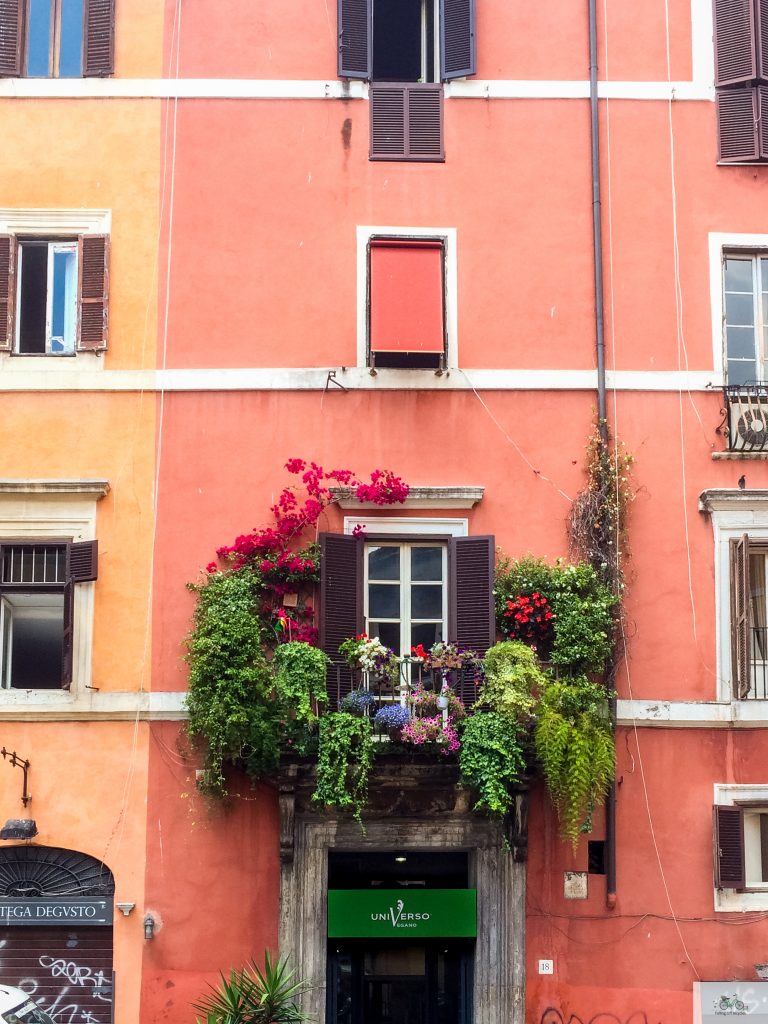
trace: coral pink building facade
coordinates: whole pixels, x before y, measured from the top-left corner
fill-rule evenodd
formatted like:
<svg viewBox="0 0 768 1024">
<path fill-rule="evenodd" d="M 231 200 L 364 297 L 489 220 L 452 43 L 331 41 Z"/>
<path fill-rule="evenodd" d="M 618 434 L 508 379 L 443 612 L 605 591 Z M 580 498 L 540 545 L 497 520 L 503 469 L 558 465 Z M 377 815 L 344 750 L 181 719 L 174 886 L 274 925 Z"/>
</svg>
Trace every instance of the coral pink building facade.
<svg viewBox="0 0 768 1024">
<path fill-rule="evenodd" d="M 587 4 L 452 0 L 400 3 L 390 39 L 382 0 L 283 3 L 115 2 L 113 64 L 101 77 L 29 77 L 21 61 L 0 83 L 0 107 L 8 130 L 0 229 L 11 255 L 34 243 L 110 235 L 107 351 L 31 354 L 15 334 L 13 280 L 4 298 L 10 330 L 0 369 L 8 442 L 0 494 L 0 539 L 100 540 L 100 571 L 75 613 L 82 659 L 66 691 L 8 682 L 0 692 L 0 744 L 32 762 L 33 804 L 19 805 L 16 768 L 0 764 L 0 811 L 37 820 L 38 837 L 3 842 L 1 853 L 37 847 L 79 852 L 110 869 L 105 898 L 136 905 L 102 924 L 116 981 L 109 1002 L 117 1024 L 185 1023 L 207 981 L 280 943 L 319 988 L 311 1005 L 328 1024 L 358 1024 L 327 1010 L 322 994 L 331 947 L 306 922 L 324 918 L 330 851 L 391 854 L 402 848 L 465 855 L 480 896 L 474 979 L 461 1024 L 666 1024 L 693 1021 L 696 982 L 723 982 L 723 992 L 762 999 L 756 972 L 768 944 L 768 788 L 765 579 L 768 532 L 767 399 L 768 208 L 757 113 L 763 78 L 749 1 L 680 0 L 649 6 L 606 0 L 596 13 L 607 421 L 634 458 L 626 600 L 627 653 L 618 673 L 615 879 L 605 873 L 606 820 L 601 810 L 575 853 L 558 838 L 557 818 L 539 782 L 530 791 L 526 860 L 503 853 L 498 835 L 465 814 L 405 815 L 395 833 L 376 823 L 357 847 L 348 825 L 303 811 L 287 788 L 233 778 L 233 796 L 220 807 L 200 796 L 184 726 L 185 644 L 195 599 L 187 589 L 221 545 L 265 522 L 293 455 L 365 472 L 388 466 L 414 488 L 403 508 L 331 510 L 320 527 L 342 535 L 364 516 L 367 531 L 399 537 L 491 537 L 510 556 L 567 557 L 570 504 L 584 485 L 584 461 L 598 402 Z M 0 923 L 0 982 L 22 982 L 54 1011 L 97 1012 L 68 992 L 44 988 L 45 934 L 22 978 L 4 955 L 24 929 Z M 737 831 L 731 862 L 713 837 L 713 804 Z M 20 51 L 34 28 L 24 3 Z"/>
</svg>

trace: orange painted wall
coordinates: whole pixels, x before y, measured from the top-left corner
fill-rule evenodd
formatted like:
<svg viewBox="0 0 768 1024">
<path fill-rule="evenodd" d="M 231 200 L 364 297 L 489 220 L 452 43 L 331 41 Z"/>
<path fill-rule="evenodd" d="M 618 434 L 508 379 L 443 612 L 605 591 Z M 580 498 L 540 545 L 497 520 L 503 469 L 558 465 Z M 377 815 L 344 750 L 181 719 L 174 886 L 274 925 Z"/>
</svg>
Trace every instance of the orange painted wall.
<svg viewBox="0 0 768 1024">
<path fill-rule="evenodd" d="M 25 811 L 21 803 L 22 772 L 5 761 L 0 764 L 0 814 L 1 818 L 32 816 L 40 832 L 33 843 L 79 851 L 104 861 L 116 879 L 115 899 L 136 903 L 136 908 L 127 919 L 116 910 L 113 930 L 116 983 L 115 1009 L 117 1021 L 139 1020 L 139 986 L 133 982 L 141 976 L 144 888 L 145 797 L 147 782 L 148 726 L 129 722 L 3 722 L 2 744 L 30 761 L 29 788 L 33 800 Z"/>
</svg>

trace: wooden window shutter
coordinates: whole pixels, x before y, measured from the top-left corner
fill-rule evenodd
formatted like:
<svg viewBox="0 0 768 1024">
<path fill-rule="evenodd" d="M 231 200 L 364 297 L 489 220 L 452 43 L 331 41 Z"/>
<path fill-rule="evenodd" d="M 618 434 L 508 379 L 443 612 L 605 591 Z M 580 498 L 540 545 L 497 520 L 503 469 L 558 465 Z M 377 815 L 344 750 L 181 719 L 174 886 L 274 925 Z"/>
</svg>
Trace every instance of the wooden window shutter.
<svg viewBox="0 0 768 1024">
<path fill-rule="evenodd" d="M 14 236 L 0 235 L 0 351 L 11 351 L 13 342 L 13 309 L 15 293 L 15 268 L 16 246 Z"/>
<path fill-rule="evenodd" d="M 407 114 L 407 143 L 406 154 L 410 159 L 440 161 L 444 159 L 443 135 L 443 91 L 440 85 L 420 85 L 408 87 L 406 92 Z"/>
<path fill-rule="evenodd" d="M 743 813 L 742 807 L 729 805 L 713 805 L 714 829 L 714 879 L 716 888 L 744 889 L 746 884 Z"/>
<path fill-rule="evenodd" d="M 757 73 L 756 56 L 755 15 L 754 0 L 714 0 L 715 86 L 721 86 L 747 82 L 754 79 Z"/>
<path fill-rule="evenodd" d="M 21 76 L 23 69 L 23 19 L 25 4 L 24 0 L 0 0 L 0 76 L 7 77 L 16 77 Z"/>
<path fill-rule="evenodd" d="M 759 147 L 757 126 L 758 114 L 758 100 L 757 91 L 753 88 L 740 89 L 718 90 L 716 94 L 716 104 L 718 147 L 718 160 L 722 163 L 751 161 L 759 159 Z"/>
<path fill-rule="evenodd" d="M 768 86 L 761 85 L 756 87 L 758 114 L 757 122 L 758 138 L 758 152 L 761 159 L 764 160 L 768 159 Z"/>
<path fill-rule="evenodd" d="M 493 591 L 495 556 L 495 538 L 491 536 L 452 537 L 449 548 L 449 640 L 483 655 L 495 641 L 496 630 Z M 470 672 L 462 678 L 458 687 L 461 699 L 474 701 L 476 697 L 474 675 Z"/>
<path fill-rule="evenodd" d="M 62 651 L 62 678 L 61 685 L 63 689 L 69 688 L 72 682 L 73 668 L 74 612 L 74 587 L 71 581 L 64 586 L 64 609 Z"/>
<path fill-rule="evenodd" d="M 733 693 L 736 698 L 745 698 L 751 687 L 750 666 L 749 604 L 750 600 L 749 555 L 749 538 L 746 534 L 730 543 L 730 605 L 731 610 L 732 676 Z"/>
<path fill-rule="evenodd" d="M 338 76 L 344 78 L 370 79 L 372 72 L 372 0 L 338 0 L 337 26 L 338 30 Z"/>
<path fill-rule="evenodd" d="M 83 75 L 87 77 L 112 75 L 114 71 L 115 0 L 86 0 L 85 7 L 83 59 Z"/>
<path fill-rule="evenodd" d="M 490 536 L 453 537 L 450 542 L 450 558 L 449 625 L 451 641 L 484 654 L 495 641 L 495 613 L 493 595 L 495 552 L 495 538 Z"/>
<path fill-rule="evenodd" d="M 337 708 L 340 701 L 352 688 L 352 671 L 344 665 L 340 666 L 341 658 L 339 647 L 344 640 L 361 632 L 363 625 L 362 559 L 363 555 L 362 538 L 339 534 L 325 533 L 320 536 L 321 550 L 320 614 L 320 646 L 334 664 L 328 669 L 329 706 L 332 711 Z"/>
<path fill-rule="evenodd" d="M 768 80 L 768 0 L 756 0 L 755 17 L 756 72 L 759 79 Z"/>
<path fill-rule="evenodd" d="M 370 159 L 442 161 L 444 157 L 443 136 L 443 93 L 441 84 L 420 84 L 410 85 L 399 83 L 375 84 L 370 87 Z"/>
<path fill-rule="evenodd" d="M 108 332 L 108 277 L 109 237 L 102 235 L 82 235 L 79 239 L 79 312 L 78 351 L 100 351 L 106 349 Z"/>
<path fill-rule="evenodd" d="M 68 548 L 68 577 L 71 582 L 75 583 L 96 581 L 98 574 L 98 541 L 77 542 L 71 543 Z"/>
<path fill-rule="evenodd" d="M 476 74 L 475 0 L 440 0 L 440 23 L 441 45 L 440 60 L 442 81 Z"/>
</svg>

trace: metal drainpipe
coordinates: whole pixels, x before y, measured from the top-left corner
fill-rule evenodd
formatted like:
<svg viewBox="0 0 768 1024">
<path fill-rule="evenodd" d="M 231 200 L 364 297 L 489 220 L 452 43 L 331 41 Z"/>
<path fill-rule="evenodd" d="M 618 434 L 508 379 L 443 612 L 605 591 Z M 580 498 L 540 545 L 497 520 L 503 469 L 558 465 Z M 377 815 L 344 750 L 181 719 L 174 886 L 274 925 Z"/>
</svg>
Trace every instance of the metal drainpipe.
<svg viewBox="0 0 768 1024">
<path fill-rule="evenodd" d="M 597 76 L 597 31 L 596 0 L 588 0 L 591 139 L 591 162 L 595 306 L 597 376 L 598 427 L 601 440 L 605 445 L 608 441 L 606 398 L 604 320 L 603 271 L 599 143 L 599 122 Z M 616 907 L 616 784 L 614 780 L 607 796 L 605 814 L 606 823 L 605 854 L 606 886 L 606 903 L 609 909 Z M 616 702 L 613 698 L 610 702 L 610 712 L 615 736 Z"/>
</svg>

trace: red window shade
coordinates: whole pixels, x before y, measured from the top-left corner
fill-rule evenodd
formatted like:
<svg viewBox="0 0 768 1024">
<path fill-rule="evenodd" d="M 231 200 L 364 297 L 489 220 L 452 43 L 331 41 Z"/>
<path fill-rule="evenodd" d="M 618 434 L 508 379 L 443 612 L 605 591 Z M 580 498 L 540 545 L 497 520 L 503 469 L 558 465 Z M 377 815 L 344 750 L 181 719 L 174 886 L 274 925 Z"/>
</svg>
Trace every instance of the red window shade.
<svg viewBox="0 0 768 1024">
<path fill-rule="evenodd" d="M 440 353 L 444 352 L 444 317 L 443 242 L 436 240 L 417 240 L 375 239 L 370 244 L 370 352 L 409 352 Z"/>
</svg>

